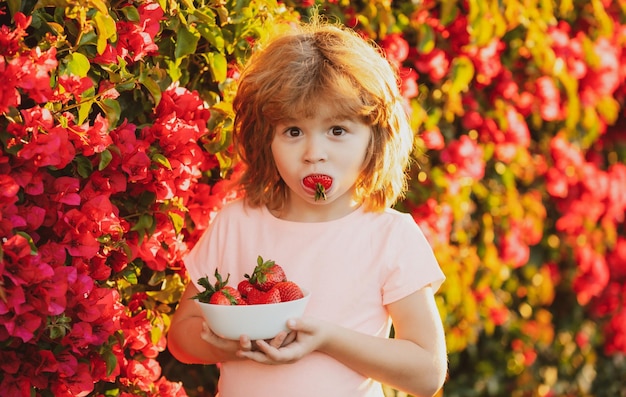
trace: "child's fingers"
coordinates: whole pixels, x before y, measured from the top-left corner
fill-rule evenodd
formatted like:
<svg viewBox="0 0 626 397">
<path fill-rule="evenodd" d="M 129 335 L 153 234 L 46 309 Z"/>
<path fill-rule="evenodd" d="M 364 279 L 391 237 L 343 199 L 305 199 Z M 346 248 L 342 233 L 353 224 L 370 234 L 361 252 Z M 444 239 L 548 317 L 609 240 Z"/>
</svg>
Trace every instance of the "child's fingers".
<svg viewBox="0 0 626 397">
<path fill-rule="evenodd" d="M 241 335 L 240 340 L 239 338 L 240 350 L 243 351 L 252 351 L 253 349 L 253 344 L 249 337 L 245 335 Z"/>
<path fill-rule="evenodd" d="M 283 331 L 279 333 L 279 334 L 269 341 L 269 345 L 275 348 L 278 348 L 282 346 L 288 335 L 288 333 Z"/>
</svg>

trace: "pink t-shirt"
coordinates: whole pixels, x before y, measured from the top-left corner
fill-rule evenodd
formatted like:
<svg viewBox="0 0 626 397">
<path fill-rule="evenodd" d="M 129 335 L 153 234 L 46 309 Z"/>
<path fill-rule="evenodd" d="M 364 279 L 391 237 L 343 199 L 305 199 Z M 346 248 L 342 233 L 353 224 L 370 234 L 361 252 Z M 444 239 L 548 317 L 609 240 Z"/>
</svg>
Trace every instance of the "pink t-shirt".
<svg viewBox="0 0 626 397">
<path fill-rule="evenodd" d="M 365 334 L 388 337 L 391 324 L 385 305 L 401 299 L 430 284 L 436 292 L 444 280 L 444 276 L 425 237 L 410 215 L 389 209 L 382 213 L 370 213 L 360 209 L 334 221 L 315 223 L 304 223 L 281 220 L 275 217 L 265 208 L 251 208 L 243 205 L 243 201 L 236 201 L 225 206 L 185 260 L 187 269 L 193 283 L 205 275 L 213 276 L 216 267 L 225 278 L 230 272 L 233 287 L 246 273 L 251 274 L 259 254 L 266 260 L 273 260 L 283 267 L 288 278 L 312 293 L 305 315 L 330 321 Z M 222 362 L 219 384 L 220 397 L 321 397 L 384 397 L 380 384 L 363 376 L 324 354 L 315 352 L 295 363 L 275 366 L 259 364 L 251 361 Z"/>
</svg>

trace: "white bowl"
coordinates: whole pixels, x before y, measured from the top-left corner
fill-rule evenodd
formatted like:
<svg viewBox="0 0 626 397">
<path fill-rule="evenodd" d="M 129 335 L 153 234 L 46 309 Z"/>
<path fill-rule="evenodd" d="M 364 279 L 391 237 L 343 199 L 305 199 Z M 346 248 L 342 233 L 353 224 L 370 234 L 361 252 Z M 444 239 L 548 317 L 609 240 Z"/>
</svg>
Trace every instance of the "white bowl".
<svg viewBox="0 0 626 397">
<path fill-rule="evenodd" d="M 287 320 L 302 316 L 310 297 L 308 291 L 303 290 L 304 297 L 296 300 L 272 304 L 244 305 L 232 305 L 234 306 L 210 304 L 196 301 L 202 310 L 208 324 L 214 333 L 226 339 L 238 340 L 241 335 L 247 335 L 251 340 L 270 339 L 282 331 L 288 331 L 286 324 Z"/>
</svg>

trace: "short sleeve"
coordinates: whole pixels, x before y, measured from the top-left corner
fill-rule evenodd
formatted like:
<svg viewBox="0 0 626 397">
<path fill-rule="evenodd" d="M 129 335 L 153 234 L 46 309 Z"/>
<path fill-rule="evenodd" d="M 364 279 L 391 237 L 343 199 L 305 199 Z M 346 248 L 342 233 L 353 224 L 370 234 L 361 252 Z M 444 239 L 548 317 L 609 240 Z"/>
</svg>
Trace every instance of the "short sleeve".
<svg viewBox="0 0 626 397">
<path fill-rule="evenodd" d="M 382 290 L 383 304 L 388 304 L 403 298 L 425 287 L 430 285 L 435 293 L 446 279 L 437 261 L 432 248 L 421 230 L 410 215 L 400 214 L 400 219 L 387 238 L 393 239 L 395 250 L 388 252 Z"/>
</svg>

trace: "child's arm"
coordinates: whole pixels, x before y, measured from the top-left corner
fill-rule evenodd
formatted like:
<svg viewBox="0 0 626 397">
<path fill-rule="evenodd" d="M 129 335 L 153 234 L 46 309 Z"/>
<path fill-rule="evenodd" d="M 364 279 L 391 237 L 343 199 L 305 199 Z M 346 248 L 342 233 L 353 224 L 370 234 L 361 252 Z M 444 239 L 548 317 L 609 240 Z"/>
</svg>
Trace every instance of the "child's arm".
<svg viewBox="0 0 626 397">
<path fill-rule="evenodd" d="M 356 371 L 374 379 L 415 396 L 432 396 L 443 386 L 447 372 L 447 358 L 444 331 L 431 288 L 427 287 L 387 306 L 393 320 L 395 332 L 395 339 L 386 339 L 363 334 L 331 324 L 308 318 L 299 319 L 290 323 L 290 328 L 297 332 L 296 341 L 284 347 L 277 349 L 262 341 L 257 342 L 260 352 L 238 352 L 240 356 L 266 363 L 276 363 L 293 362 L 314 350 L 328 354 Z"/>
<path fill-rule="evenodd" d="M 235 356 L 235 352 L 242 349 L 239 341 L 231 341 L 218 337 L 205 327 L 205 322 L 202 311 L 192 298 L 199 290 L 190 282 L 182 296 L 168 332 L 168 348 L 174 357 L 182 362 L 190 364 L 211 364 L 231 360 L 242 359 Z"/>
</svg>

